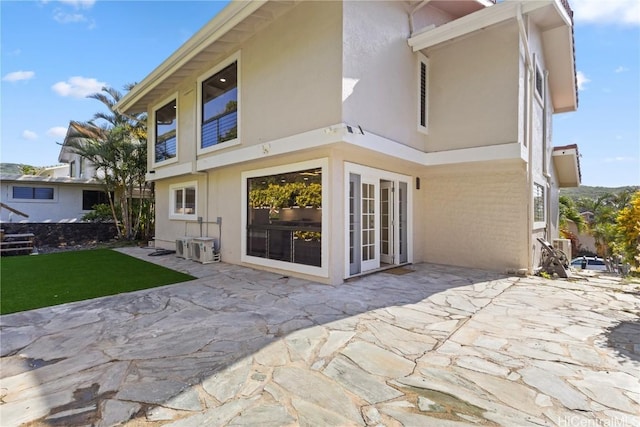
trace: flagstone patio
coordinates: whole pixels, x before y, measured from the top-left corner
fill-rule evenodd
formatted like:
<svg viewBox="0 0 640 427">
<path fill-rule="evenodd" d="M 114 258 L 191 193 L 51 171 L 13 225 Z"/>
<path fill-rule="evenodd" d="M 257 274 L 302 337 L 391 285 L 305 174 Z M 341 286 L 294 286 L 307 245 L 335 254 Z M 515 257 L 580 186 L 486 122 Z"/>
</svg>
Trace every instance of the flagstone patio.
<svg viewBox="0 0 640 427">
<path fill-rule="evenodd" d="M 379 273 L 331 286 L 222 263 L 203 265 L 172 256 L 148 257 L 148 249 L 126 248 L 125 253 L 194 275 L 199 279 L 176 285 L 20 313 L 0 317 L 0 426 L 63 426 L 182 426 L 381 425 L 394 426 L 531 425 L 640 426 L 640 284 L 625 284 L 615 277 L 594 276 L 565 281 L 500 276 L 490 272 L 428 264 L 410 265 L 411 273 L 400 275 Z"/>
</svg>

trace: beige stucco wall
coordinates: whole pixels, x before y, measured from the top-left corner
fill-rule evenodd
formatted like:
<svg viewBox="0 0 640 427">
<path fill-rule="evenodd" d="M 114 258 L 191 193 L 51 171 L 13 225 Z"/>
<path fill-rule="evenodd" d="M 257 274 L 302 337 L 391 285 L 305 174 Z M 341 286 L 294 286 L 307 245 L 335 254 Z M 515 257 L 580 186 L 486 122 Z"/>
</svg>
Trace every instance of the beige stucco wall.
<svg viewBox="0 0 640 427">
<path fill-rule="evenodd" d="M 345 122 L 352 125 L 359 125 L 367 131 L 422 150 L 424 149 L 424 137 L 417 132 L 417 57 L 412 51 L 407 42 L 409 35 L 408 6 L 403 2 L 373 1 L 352 1 L 344 3 L 344 22 L 343 81 L 342 85 L 344 110 L 343 117 Z"/>
<path fill-rule="evenodd" d="M 420 261 L 472 267 L 501 271 L 512 271 L 527 267 L 527 190 L 524 164 L 514 162 L 499 164 L 495 163 L 443 168 L 424 172 L 422 190 L 415 193 L 421 197 L 424 210 L 414 221 L 424 224 L 424 257 Z"/>
<path fill-rule="evenodd" d="M 439 151 L 510 143 L 518 141 L 518 96 L 519 92 L 518 65 L 518 30 L 515 22 L 511 21 L 472 34 L 428 50 L 426 54 L 429 59 L 429 134 L 426 140 L 426 151 Z"/>
<path fill-rule="evenodd" d="M 239 52 L 240 69 L 239 86 L 241 94 L 239 103 L 240 127 L 239 133 L 241 145 L 235 145 L 222 150 L 228 151 L 262 143 L 341 122 L 342 22 L 342 7 L 340 2 L 301 2 L 242 44 L 229 50 L 227 58 Z M 177 89 L 169 90 L 149 105 L 149 111 L 162 106 L 163 102 L 170 101 L 177 91 L 178 103 L 178 164 L 196 160 L 197 116 L 197 80 L 221 63 L 218 59 L 205 64 L 182 82 Z M 149 144 L 149 168 L 158 170 L 166 166 L 175 166 L 175 161 L 153 166 L 154 146 Z M 219 151 L 198 156 L 198 159 L 216 155 Z"/>
<path fill-rule="evenodd" d="M 303 2 L 253 37 L 242 49 L 242 89 L 243 93 L 242 120 L 243 144 L 252 145 L 341 122 L 340 96 L 342 37 L 342 19 L 340 2 Z"/>
</svg>

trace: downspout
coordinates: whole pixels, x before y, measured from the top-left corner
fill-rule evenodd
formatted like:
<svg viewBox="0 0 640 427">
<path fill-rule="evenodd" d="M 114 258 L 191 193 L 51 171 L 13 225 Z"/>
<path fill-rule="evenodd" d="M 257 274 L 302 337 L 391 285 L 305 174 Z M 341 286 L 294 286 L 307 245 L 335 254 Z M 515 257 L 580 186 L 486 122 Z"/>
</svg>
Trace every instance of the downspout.
<svg viewBox="0 0 640 427">
<path fill-rule="evenodd" d="M 524 44 L 525 52 L 525 59 L 526 71 L 528 75 L 528 88 L 525 99 L 526 117 L 525 128 L 526 126 L 525 139 L 528 149 L 527 169 L 528 167 L 527 181 L 529 193 L 528 194 L 528 212 L 527 216 L 528 220 L 527 243 L 527 271 L 530 275 L 533 271 L 533 266 L 532 235 L 534 222 L 532 197 L 533 191 L 532 147 L 533 95 L 534 86 L 533 71 L 533 66 L 526 30 L 524 24 L 522 13 L 522 2 L 518 3 L 516 19 L 517 18 L 520 36 Z"/>
<path fill-rule="evenodd" d="M 428 4 L 431 0 L 423 0 L 422 2 L 415 7 L 414 8 L 409 14 L 409 16 L 410 36 L 413 35 L 414 31 L 414 24 L 413 17 L 416 12 L 420 9 Z"/>
<path fill-rule="evenodd" d="M 548 95 L 547 85 L 548 79 L 548 69 L 544 71 L 543 87 L 543 136 L 542 134 L 544 151 L 543 156 L 543 173 L 546 179 L 547 192 L 545 192 L 546 220 L 546 230 L 545 236 L 547 241 L 551 241 L 551 207 L 549 190 L 551 189 L 551 175 L 549 171 L 551 160 L 550 156 L 548 156 L 549 149 L 548 130 L 548 124 L 547 120 L 548 116 L 548 109 L 547 105 Z M 556 228 L 559 230 L 559 223 Z"/>
</svg>

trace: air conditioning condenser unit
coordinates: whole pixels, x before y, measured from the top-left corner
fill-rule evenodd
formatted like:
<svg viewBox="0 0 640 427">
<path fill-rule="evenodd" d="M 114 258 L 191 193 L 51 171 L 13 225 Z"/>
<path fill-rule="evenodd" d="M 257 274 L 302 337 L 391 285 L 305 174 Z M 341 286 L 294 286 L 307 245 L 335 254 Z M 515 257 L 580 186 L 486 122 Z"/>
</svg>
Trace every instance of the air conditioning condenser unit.
<svg viewBox="0 0 640 427">
<path fill-rule="evenodd" d="M 553 247 L 554 249 L 562 251 L 566 256 L 569 262 L 571 262 L 572 258 L 572 254 L 571 241 L 570 239 L 554 239 L 553 242 Z"/>
<path fill-rule="evenodd" d="M 191 241 L 192 253 L 192 260 L 205 264 L 216 262 L 220 262 L 220 256 L 218 244 L 218 239 L 209 237 L 202 237 L 200 238 L 195 238 Z"/>
<path fill-rule="evenodd" d="M 186 236 L 176 239 L 176 256 L 186 259 L 191 259 L 192 256 L 191 251 L 191 242 L 193 238 L 188 236 Z"/>
</svg>

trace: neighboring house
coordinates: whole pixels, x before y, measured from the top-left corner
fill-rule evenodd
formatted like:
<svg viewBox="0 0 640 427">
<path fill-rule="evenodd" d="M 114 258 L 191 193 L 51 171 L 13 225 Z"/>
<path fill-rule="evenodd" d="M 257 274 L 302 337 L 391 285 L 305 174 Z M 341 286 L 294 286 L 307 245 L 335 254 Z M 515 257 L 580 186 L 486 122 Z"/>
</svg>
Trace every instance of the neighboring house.
<svg viewBox="0 0 640 427">
<path fill-rule="evenodd" d="M 108 203 L 103 185 L 96 179 L 96 171 L 92 164 L 70 150 L 65 140 L 60 152 L 59 161 L 67 164 L 46 168 L 38 175 L 18 175 L 4 174 L 0 176 L 1 186 L 0 201 L 16 211 L 27 215 L 26 217 L 8 209 L 0 209 L 0 222 L 33 222 L 62 223 L 77 222 L 81 220 L 84 215 L 92 211 L 92 206 L 99 203 Z"/>
<path fill-rule="evenodd" d="M 580 232 L 578 229 L 576 224 L 572 221 L 568 219 L 567 224 L 568 231 L 572 233 L 577 239 L 578 253 L 583 252 L 594 255 L 599 253 L 598 252 L 595 239 L 587 230 Z"/>
<path fill-rule="evenodd" d="M 93 179 L 74 179 L 67 177 L 57 177 L 59 178 L 25 175 L 0 175 L 1 191 L 0 198 L 2 203 L 14 209 L 27 215 L 27 217 L 14 213 L 7 209 L 0 209 L 0 222 L 76 222 L 81 220 L 84 215 L 90 212 L 96 203 L 107 203 L 102 186 Z"/>
<path fill-rule="evenodd" d="M 504 271 L 534 271 L 541 253 L 536 237 L 555 238 L 558 232 L 558 187 L 580 185 L 577 150 L 553 150 L 551 114 L 577 109 L 577 98 L 571 9 L 559 0 L 519 1 L 455 0 L 393 1 L 274 2 L 234 1 L 128 93 L 115 107 L 122 113 L 148 112 L 149 181 L 156 183 L 156 247 L 174 248 L 175 240 L 185 235 L 216 235 L 220 218 L 222 260 L 331 283 L 378 269 L 413 262 L 431 262 Z"/>
</svg>

